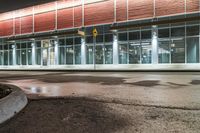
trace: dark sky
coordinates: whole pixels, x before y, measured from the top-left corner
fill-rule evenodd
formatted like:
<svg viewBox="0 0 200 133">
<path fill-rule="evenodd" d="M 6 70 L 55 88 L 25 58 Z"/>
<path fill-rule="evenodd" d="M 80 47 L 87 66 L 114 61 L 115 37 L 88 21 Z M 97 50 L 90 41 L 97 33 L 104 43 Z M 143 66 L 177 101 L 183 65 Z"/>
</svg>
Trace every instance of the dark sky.
<svg viewBox="0 0 200 133">
<path fill-rule="evenodd" d="M 54 1 L 56 0 L 0 0 L 0 13 L 14 10 L 22 8 L 31 6 L 40 4 L 49 2 Z"/>
</svg>

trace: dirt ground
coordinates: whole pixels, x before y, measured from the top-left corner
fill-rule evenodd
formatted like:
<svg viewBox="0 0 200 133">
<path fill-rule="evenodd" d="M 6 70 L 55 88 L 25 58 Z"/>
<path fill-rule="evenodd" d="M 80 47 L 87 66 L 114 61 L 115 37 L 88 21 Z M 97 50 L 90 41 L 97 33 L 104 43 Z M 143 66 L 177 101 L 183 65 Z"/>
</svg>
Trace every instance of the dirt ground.
<svg viewBox="0 0 200 133">
<path fill-rule="evenodd" d="M 200 129 L 200 110 L 194 110 L 172 109 L 154 107 L 127 105 L 112 103 L 108 103 L 89 100 L 77 99 L 74 100 L 70 99 L 48 99 L 44 100 L 35 100 L 29 101 L 29 103 L 24 110 L 23 110 L 13 118 L 0 126 L 0 133 L 199 133 Z"/>
</svg>

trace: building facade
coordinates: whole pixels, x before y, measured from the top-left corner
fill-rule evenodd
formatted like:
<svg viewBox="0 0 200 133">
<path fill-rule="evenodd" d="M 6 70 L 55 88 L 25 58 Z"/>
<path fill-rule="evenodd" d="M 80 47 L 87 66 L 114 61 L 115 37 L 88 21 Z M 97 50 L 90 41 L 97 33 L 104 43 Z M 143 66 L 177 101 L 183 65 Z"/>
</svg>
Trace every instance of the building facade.
<svg viewBox="0 0 200 133">
<path fill-rule="evenodd" d="M 48 69 L 57 70 L 61 69 L 64 70 L 200 70 L 200 15 L 200 0 L 61 0 L 58 1 L 0 14 L 0 69 L 39 70 L 39 69 L 50 70 Z M 95 28 L 98 33 L 96 37 L 92 34 Z M 85 34 L 80 34 L 80 32 Z"/>
</svg>

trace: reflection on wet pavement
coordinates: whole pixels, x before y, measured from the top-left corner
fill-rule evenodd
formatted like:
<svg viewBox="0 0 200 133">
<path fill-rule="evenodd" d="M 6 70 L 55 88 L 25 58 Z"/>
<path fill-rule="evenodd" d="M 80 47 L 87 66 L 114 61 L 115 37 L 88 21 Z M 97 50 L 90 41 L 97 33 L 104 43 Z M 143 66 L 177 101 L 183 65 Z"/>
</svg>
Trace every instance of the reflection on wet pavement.
<svg viewBox="0 0 200 133">
<path fill-rule="evenodd" d="M 69 73 L 65 72 L 59 73 L 48 72 L 44 73 L 43 72 L 37 73 L 30 72 L 13 74 L 10 71 L 10 75 L 1 76 L 1 83 L 8 83 L 16 85 L 23 89 L 29 98 L 61 97 L 83 97 L 99 99 L 112 99 L 110 100 L 116 99 L 122 101 L 127 101 L 130 103 L 140 103 L 154 105 L 175 106 L 182 107 L 187 106 L 195 108 L 196 107 L 200 107 L 200 88 L 200 76 L 196 73 L 132 73 L 127 73 L 97 72 L 73 73 Z"/>
</svg>

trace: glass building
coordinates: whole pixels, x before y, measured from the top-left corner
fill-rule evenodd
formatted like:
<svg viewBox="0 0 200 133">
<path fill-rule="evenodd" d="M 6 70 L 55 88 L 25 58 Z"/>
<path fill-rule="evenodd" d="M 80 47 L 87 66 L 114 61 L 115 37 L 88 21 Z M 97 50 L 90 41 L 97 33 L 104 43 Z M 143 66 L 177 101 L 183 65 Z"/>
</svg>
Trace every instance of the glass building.
<svg viewBox="0 0 200 133">
<path fill-rule="evenodd" d="M 173 15 L 165 15 L 151 18 L 134 19 L 126 21 L 107 23 L 98 23 L 90 25 L 71 28 L 60 28 L 64 31 L 61 35 L 62 30 L 55 30 L 56 33 L 49 34 L 49 32 L 36 32 L 33 26 L 34 34 L 28 34 L 27 32 L 28 37 L 24 34 L 5 36 L 0 37 L 0 69 L 28 69 L 30 70 L 41 69 L 88 70 L 200 70 L 200 49 L 199 51 L 200 43 L 200 12 L 196 12 L 175 14 Z M 78 34 L 78 32 L 68 33 L 70 30 L 84 32 L 85 35 Z M 98 31 L 98 35 L 94 38 L 93 33 L 94 28 Z M 154 15 L 155 13 L 156 7 L 154 10 Z M 59 26 L 57 21 L 57 28 Z M 15 26 L 15 32 L 17 30 Z"/>
</svg>

